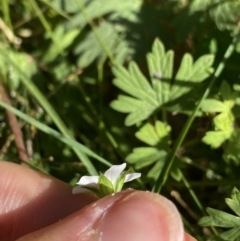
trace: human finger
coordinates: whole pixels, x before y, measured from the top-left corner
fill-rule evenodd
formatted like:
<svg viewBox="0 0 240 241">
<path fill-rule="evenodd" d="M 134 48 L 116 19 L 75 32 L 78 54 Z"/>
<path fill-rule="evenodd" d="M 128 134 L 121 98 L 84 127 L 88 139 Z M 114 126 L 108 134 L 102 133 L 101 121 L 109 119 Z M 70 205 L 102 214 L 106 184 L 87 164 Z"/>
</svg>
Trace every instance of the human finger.
<svg viewBox="0 0 240 241">
<path fill-rule="evenodd" d="M 62 220 L 62 221 L 27 235 L 17 241 L 59 241 L 74 240 L 95 241 L 99 240 L 104 241 L 123 241 L 127 240 L 136 241 L 193 241 L 195 240 L 184 232 L 182 221 L 179 213 L 171 201 L 160 195 L 148 192 L 128 190 L 112 195 L 110 195 L 91 204 Z"/>
<path fill-rule="evenodd" d="M 0 175 L 1 179 L 0 184 L 0 230 L 0 240 L 11 241 L 16 239 L 24 235 L 47 226 L 64 218 L 70 214 L 82 208 L 86 205 L 96 200 L 95 196 L 87 194 L 76 195 L 72 195 L 71 190 L 72 190 L 71 186 L 49 175 L 44 174 L 19 165 L 3 161 L 0 161 Z"/>
</svg>

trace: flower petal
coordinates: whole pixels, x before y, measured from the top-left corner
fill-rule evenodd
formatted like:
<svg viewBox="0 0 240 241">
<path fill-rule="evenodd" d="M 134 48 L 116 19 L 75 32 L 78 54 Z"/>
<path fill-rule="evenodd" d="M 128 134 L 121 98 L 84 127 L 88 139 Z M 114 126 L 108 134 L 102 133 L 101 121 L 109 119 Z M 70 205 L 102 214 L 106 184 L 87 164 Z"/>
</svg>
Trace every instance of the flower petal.
<svg viewBox="0 0 240 241">
<path fill-rule="evenodd" d="M 97 184 L 99 179 L 99 176 L 82 176 L 79 181 L 79 182 L 75 184 L 82 186 L 86 186 L 94 184 Z"/>
<path fill-rule="evenodd" d="M 116 182 L 116 181 L 122 172 L 126 167 L 126 163 L 124 163 L 120 165 L 114 165 L 105 172 L 104 174 L 113 184 L 114 186 Z"/>
<path fill-rule="evenodd" d="M 93 192 L 89 190 L 80 186 L 77 186 L 72 189 L 72 194 L 86 193 L 90 193 Z"/>
<path fill-rule="evenodd" d="M 140 177 L 141 177 L 141 173 L 134 173 L 130 174 L 127 174 L 125 178 L 125 182 L 124 180 L 125 183 L 131 181 Z"/>
</svg>

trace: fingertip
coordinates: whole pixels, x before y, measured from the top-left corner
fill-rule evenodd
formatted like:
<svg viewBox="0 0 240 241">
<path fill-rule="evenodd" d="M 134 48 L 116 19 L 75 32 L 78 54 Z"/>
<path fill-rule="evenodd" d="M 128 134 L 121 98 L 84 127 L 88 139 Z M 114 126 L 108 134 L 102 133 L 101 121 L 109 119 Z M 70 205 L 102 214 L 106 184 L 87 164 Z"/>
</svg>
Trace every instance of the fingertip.
<svg viewBox="0 0 240 241">
<path fill-rule="evenodd" d="M 26 234 L 57 222 L 70 214 L 75 212 L 90 203 L 96 200 L 95 196 L 87 194 L 79 195 L 72 195 L 72 188 L 70 185 L 48 175 L 33 170 L 29 168 L 8 162 L 0 161 L 0 174 L 1 178 L 0 187 L 0 225 L 1 229 L 0 240 L 11 241 L 16 239 Z"/>
<path fill-rule="evenodd" d="M 184 232 L 181 218 L 175 206 L 167 199 L 160 195 L 148 192 L 136 191 L 125 191 L 111 196 L 108 196 L 93 203 L 87 206 L 82 210 L 77 212 L 58 223 L 52 225 L 44 229 L 29 235 L 21 240 L 22 241 L 34 240 L 37 241 L 49 240 L 53 241 L 70 240 L 76 240 L 95 241 L 99 240 L 106 241 L 123 241 L 127 240 L 136 241 L 157 241 L 161 240 L 168 241 L 184 241 Z M 48 239 L 45 239 L 47 233 Z"/>
<path fill-rule="evenodd" d="M 184 241 L 198 241 L 196 239 L 191 236 L 187 233 L 185 233 L 185 237 Z"/>
<path fill-rule="evenodd" d="M 102 240 L 107 241 L 115 240 L 116 241 L 128 240 L 135 241 L 146 241 L 144 240 L 155 241 L 163 240 L 168 241 L 182 241 L 184 234 L 182 222 L 179 214 L 176 208 L 171 201 L 160 195 L 154 193 L 138 191 L 135 191 L 126 196 L 111 207 L 104 215 L 99 222 L 94 223 L 98 230 L 98 234 L 102 236 Z"/>
</svg>

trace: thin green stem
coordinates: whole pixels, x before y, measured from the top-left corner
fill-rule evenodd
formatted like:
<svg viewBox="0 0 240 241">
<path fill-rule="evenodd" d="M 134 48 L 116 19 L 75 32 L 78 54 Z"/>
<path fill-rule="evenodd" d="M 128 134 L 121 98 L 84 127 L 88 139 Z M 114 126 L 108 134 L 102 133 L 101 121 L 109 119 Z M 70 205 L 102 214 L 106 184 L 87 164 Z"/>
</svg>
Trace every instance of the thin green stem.
<svg viewBox="0 0 240 241">
<path fill-rule="evenodd" d="M 46 5 L 45 7 L 44 7 L 41 9 L 39 10 L 41 10 L 40 13 L 36 13 L 33 15 L 28 17 L 24 17 L 24 18 L 14 23 L 13 27 L 15 30 L 19 28 L 25 24 L 26 24 L 36 17 L 39 15 L 37 14 L 42 14 L 49 9 L 48 8 Z"/>
<path fill-rule="evenodd" d="M 60 9 L 55 7 L 55 6 L 46 0 L 39 0 L 42 2 L 47 5 L 47 6 L 51 8 L 55 11 L 60 15 L 69 20 L 70 21 L 72 21 L 72 18 L 70 16 Z"/>
<path fill-rule="evenodd" d="M 181 170 L 179 169 L 180 174 L 181 172 L 181 178 L 185 186 L 188 190 L 191 196 L 198 207 L 199 209 L 202 213 L 204 215 L 206 214 L 202 205 L 191 186 L 191 185 L 187 180 Z"/>
<path fill-rule="evenodd" d="M 98 89 L 99 101 L 100 99 L 99 104 L 99 109 L 100 117 L 99 119 L 101 123 L 103 112 L 103 91 L 102 87 L 103 79 L 103 64 L 105 64 L 101 61 L 97 66 L 98 80 Z M 100 127 L 100 122 L 99 125 Z"/>
<path fill-rule="evenodd" d="M 165 108 L 166 107 L 162 107 L 162 121 L 165 123 L 167 123 L 167 112 Z"/>
<path fill-rule="evenodd" d="M 109 167 L 113 165 L 112 164 L 89 149 L 83 145 L 71 138 L 63 136 L 62 134 L 55 130 L 42 123 L 11 106 L 7 104 L 0 100 L 0 106 L 12 112 L 17 116 L 28 123 L 34 126 L 38 129 L 47 134 L 59 140 L 63 143 L 73 148 L 78 149 L 83 153 L 86 155 L 90 156 Z M 91 173 L 90 170 L 89 173 Z"/>
<path fill-rule="evenodd" d="M 96 111 L 93 105 L 92 104 L 91 98 L 88 96 L 80 84 L 78 87 L 78 88 L 82 95 L 85 102 L 87 106 L 94 118 L 95 121 L 96 119 L 98 126 L 98 131 L 104 131 L 105 129 L 105 132 L 104 132 L 110 143 L 116 150 L 118 150 L 118 146 L 117 142 L 114 137 L 111 133 L 107 128 L 104 122 L 101 117 L 102 115 L 99 116 Z"/>
<path fill-rule="evenodd" d="M 59 53 L 59 54 L 63 54 L 63 50 L 60 45 L 57 39 L 56 39 L 48 22 L 42 13 L 42 12 L 35 0 L 29 0 L 29 1 L 36 13 L 40 21 L 47 32 L 49 36 L 52 40 L 54 44 L 55 44 L 57 49 Z"/>
<path fill-rule="evenodd" d="M 2 2 L 1 0 L 2 4 L 3 18 L 5 23 L 11 31 L 12 30 L 13 30 L 11 19 L 10 14 L 8 2 L 7 0 L 2 0 Z"/>
<path fill-rule="evenodd" d="M 110 49 L 101 35 L 95 27 L 95 26 L 85 7 L 84 2 L 83 4 L 82 0 L 75 0 L 77 3 L 83 15 L 88 23 L 92 29 L 94 34 L 108 57 L 113 64 L 115 62 L 114 57 L 111 50 Z"/>
<path fill-rule="evenodd" d="M 162 188 L 167 180 L 177 152 L 184 140 L 195 118 L 197 112 L 202 102 L 209 94 L 217 78 L 219 77 L 223 70 L 225 66 L 227 61 L 234 52 L 235 50 L 236 45 L 239 39 L 239 34 L 233 38 L 233 39 L 231 43 L 227 49 L 222 60 L 218 66 L 209 84 L 198 103 L 197 103 L 195 107 L 184 126 L 180 134 L 177 139 L 173 148 L 171 152 L 167 158 L 164 166 L 157 179 L 156 183 L 153 188 L 154 193 L 155 192 L 160 192 Z"/>
<path fill-rule="evenodd" d="M 98 119 L 99 123 L 98 122 L 99 127 L 99 131 L 101 132 L 103 131 L 108 139 L 111 145 L 112 145 L 117 151 L 119 147 L 117 142 L 114 137 L 111 133 L 107 128 L 103 120 L 103 91 L 102 87 L 103 79 L 103 67 L 104 61 L 100 61 L 100 62 L 97 67 L 98 73 L 98 84 L 99 100 L 100 98 L 99 105 L 99 111 L 97 112 L 101 113 L 98 115 Z"/>
<path fill-rule="evenodd" d="M 184 184 L 188 190 L 191 196 L 201 212 L 202 212 L 203 215 L 206 215 L 206 213 L 201 203 L 191 186 L 191 185 L 185 177 L 181 170 L 179 168 L 180 174 L 181 172 L 181 177 Z M 216 229 L 212 226 L 211 227 L 211 228 L 215 235 L 218 235 L 218 233 Z"/>
<path fill-rule="evenodd" d="M 84 2 L 83 4 L 82 0 L 75 0 L 77 3 L 83 15 L 88 23 L 92 29 L 92 30 L 103 49 L 110 60 L 113 64 L 115 62 L 113 54 L 111 50 L 106 43 L 104 39 L 98 31 L 95 26 L 85 7 Z M 112 145 L 115 149 L 118 149 L 118 145 L 111 133 L 106 129 L 106 126 L 102 120 L 101 115 L 100 118 L 98 116 L 99 122 L 99 128 L 101 129 L 105 129 L 106 133 L 106 135 Z M 100 63 L 98 66 L 98 77 L 99 85 L 100 85 L 103 79 L 102 64 L 104 63 Z M 101 110 L 102 99 L 101 97 L 100 108 L 100 112 Z M 95 111 L 92 113 L 96 113 Z"/>
</svg>

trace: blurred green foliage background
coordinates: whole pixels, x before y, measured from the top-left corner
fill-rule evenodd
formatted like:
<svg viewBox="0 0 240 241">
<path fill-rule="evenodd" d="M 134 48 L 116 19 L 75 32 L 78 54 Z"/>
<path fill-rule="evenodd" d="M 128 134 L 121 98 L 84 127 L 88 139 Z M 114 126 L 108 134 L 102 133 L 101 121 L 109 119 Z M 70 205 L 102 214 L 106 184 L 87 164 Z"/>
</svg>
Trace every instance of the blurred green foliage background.
<svg viewBox="0 0 240 241">
<path fill-rule="evenodd" d="M 111 165 L 127 162 L 130 171 L 138 171 L 142 173 L 141 180 L 136 181 L 130 186 L 137 189 L 159 191 L 174 202 L 181 212 L 187 231 L 200 240 L 205 240 L 209 237 L 215 237 L 215 240 L 240 240 L 240 230 L 233 236 L 226 235 L 221 237 L 216 233 L 222 233 L 222 229 L 204 229 L 198 225 L 198 220 L 205 215 L 205 208 L 209 206 L 228 211 L 223 198 L 229 196 L 234 186 L 239 187 L 240 141 L 239 119 L 240 91 L 240 44 L 239 37 L 240 15 L 240 0 L 234 0 L 94 0 L 0 0 L 0 135 L 1 159 L 18 163 L 26 163 L 33 168 L 45 172 L 73 185 L 77 182 L 79 176 L 103 172 Z M 206 222 L 204 226 L 217 223 Z"/>
</svg>

